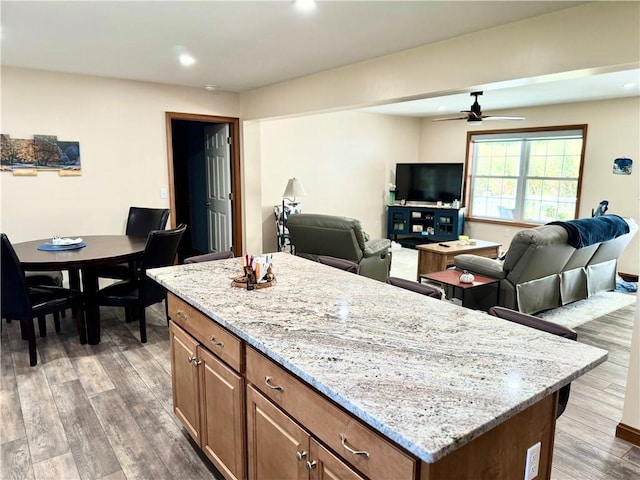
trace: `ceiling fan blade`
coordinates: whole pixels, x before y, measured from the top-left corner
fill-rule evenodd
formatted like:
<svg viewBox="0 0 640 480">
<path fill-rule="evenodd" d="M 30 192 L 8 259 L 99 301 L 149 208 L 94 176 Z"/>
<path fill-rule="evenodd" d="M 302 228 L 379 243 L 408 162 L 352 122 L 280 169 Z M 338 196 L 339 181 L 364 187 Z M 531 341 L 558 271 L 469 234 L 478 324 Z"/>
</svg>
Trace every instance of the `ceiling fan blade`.
<svg viewBox="0 0 640 480">
<path fill-rule="evenodd" d="M 499 116 L 483 115 L 483 119 L 490 120 L 525 120 L 526 118 L 527 117 L 515 116 Z"/>
<path fill-rule="evenodd" d="M 468 117 L 466 116 L 458 116 L 460 117 L 456 117 L 440 118 L 434 119 L 431 121 L 440 121 L 459 120 L 467 120 Z"/>
</svg>

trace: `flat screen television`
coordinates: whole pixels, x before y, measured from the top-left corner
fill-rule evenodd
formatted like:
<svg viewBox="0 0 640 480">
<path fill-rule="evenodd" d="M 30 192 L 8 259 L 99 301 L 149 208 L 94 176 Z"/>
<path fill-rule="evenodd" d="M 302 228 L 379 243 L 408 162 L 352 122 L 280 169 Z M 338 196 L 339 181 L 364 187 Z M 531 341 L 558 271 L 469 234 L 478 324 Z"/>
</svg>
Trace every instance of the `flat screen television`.
<svg viewBox="0 0 640 480">
<path fill-rule="evenodd" d="M 435 203 L 439 201 L 446 203 L 450 203 L 457 199 L 461 199 L 463 180 L 463 163 L 398 163 L 396 167 L 396 200 L 405 200 L 409 202 L 420 202 Z"/>
</svg>

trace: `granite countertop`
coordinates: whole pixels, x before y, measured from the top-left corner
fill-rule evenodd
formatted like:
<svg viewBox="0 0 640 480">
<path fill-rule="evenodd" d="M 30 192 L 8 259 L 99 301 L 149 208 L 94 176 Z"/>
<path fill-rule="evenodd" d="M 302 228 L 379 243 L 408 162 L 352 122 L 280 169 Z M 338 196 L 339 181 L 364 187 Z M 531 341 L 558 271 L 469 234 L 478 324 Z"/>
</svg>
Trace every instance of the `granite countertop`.
<svg viewBox="0 0 640 480">
<path fill-rule="evenodd" d="M 276 253 L 273 262 L 277 286 L 250 291 L 230 286 L 231 278 L 240 274 L 240 258 L 160 268 L 147 271 L 149 276 L 323 393 L 357 417 L 424 461 L 432 463 L 518 413 L 606 360 L 606 351 L 568 340 L 461 307 L 284 253 Z"/>
</svg>

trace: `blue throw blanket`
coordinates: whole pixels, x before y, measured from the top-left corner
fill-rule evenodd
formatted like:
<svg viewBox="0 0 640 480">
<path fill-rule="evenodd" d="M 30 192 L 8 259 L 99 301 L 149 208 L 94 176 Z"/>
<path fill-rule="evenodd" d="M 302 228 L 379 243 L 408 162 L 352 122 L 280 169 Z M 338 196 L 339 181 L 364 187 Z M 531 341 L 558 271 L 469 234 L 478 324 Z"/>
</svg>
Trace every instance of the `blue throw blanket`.
<svg viewBox="0 0 640 480">
<path fill-rule="evenodd" d="M 625 234 L 629 232 L 629 226 L 624 219 L 616 215 L 605 215 L 597 217 L 573 220 L 563 222 L 559 221 L 551 222 L 547 225 L 558 225 L 564 228 L 568 234 L 568 243 L 575 248 L 580 248 L 612 239 Z"/>
</svg>

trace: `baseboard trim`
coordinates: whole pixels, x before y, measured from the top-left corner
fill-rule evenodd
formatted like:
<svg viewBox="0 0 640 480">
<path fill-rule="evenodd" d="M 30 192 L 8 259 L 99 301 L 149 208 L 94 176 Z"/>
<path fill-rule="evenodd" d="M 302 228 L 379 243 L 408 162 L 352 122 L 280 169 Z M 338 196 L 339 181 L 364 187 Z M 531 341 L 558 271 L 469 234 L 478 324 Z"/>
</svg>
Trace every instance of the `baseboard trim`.
<svg viewBox="0 0 640 480">
<path fill-rule="evenodd" d="M 639 447 L 640 447 L 640 429 L 621 423 L 617 425 L 615 437 L 616 437 L 629 442 Z"/>
</svg>

